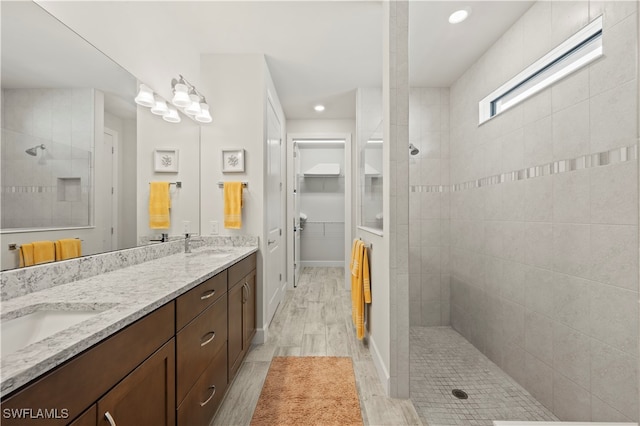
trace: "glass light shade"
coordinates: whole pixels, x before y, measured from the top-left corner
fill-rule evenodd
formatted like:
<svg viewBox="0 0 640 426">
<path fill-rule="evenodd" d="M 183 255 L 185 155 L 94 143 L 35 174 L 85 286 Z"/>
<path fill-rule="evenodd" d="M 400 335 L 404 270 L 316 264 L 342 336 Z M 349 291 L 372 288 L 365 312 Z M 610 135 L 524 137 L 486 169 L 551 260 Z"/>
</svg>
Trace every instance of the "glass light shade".
<svg viewBox="0 0 640 426">
<path fill-rule="evenodd" d="M 209 111 L 209 105 L 205 103 L 200 103 L 200 107 L 201 109 L 200 113 L 195 116 L 195 119 L 199 122 L 205 123 L 209 123 L 212 122 L 212 118 Z"/>
<path fill-rule="evenodd" d="M 186 85 L 178 83 L 174 88 L 174 96 L 172 100 L 173 104 L 179 107 L 185 107 L 190 106 L 192 102 L 190 98 L 188 93 L 188 89 Z"/>
<path fill-rule="evenodd" d="M 137 95 L 134 100 L 139 105 L 147 107 L 152 107 L 155 105 L 155 101 L 153 92 L 147 85 L 141 84 Z"/>
<path fill-rule="evenodd" d="M 191 101 L 192 101 L 190 105 L 185 108 L 185 112 L 190 115 L 196 115 L 200 113 L 201 111 L 200 100 L 199 96 L 195 94 L 191 94 L 190 97 Z"/>
<path fill-rule="evenodd" d="M 162 99 L 156 96 L 155 98 L 155 102 L 154 106 L 150 110 L 152 114 L 158 115 L 162 115 L 166 114 L 169 110 L 167 105 L 165 101 Z"/>
<path fill-rule="evenodd" d="M 164 120 L 171 123 L 178 123 L 182 120 L 181 119 L 176 109 L 172 107 L 168 107 L 168 112 L 166 113 L 162 116 L 163 120 Z"/>
<path fill-rule="evenodd" d="M 469 15 L 469 11 L 465 9 L 461 9 L 454 12 L 450 15 L 449 20 L 450 24 L 455 24 L 460 23 L 467 19 Z"/>
</svg>

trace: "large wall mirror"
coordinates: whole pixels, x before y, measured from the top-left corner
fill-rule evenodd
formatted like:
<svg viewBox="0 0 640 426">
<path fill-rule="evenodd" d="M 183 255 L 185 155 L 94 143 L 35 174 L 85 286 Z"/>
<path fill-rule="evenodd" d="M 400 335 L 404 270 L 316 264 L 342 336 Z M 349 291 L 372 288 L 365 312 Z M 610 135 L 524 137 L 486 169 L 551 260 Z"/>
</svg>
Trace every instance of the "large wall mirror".
<svg viewBox="0 0 640 426">
<path fill-rule="evenodd" d="M 2 174 L 0 189 L 0 214 L 2 270 L 18 267 L 18 251 L 21 244 L 40 240 L 81 239 L 83 255 L 136 246 L 138 236 L 136 219 L 137 187 L 137 132 L 135 96 L 138 84 L 136 78 L 33 2 L 3 2 L 1 18 L 2 54 L 1 60 L 2 118 L 0 163 Z"/>
</svg>

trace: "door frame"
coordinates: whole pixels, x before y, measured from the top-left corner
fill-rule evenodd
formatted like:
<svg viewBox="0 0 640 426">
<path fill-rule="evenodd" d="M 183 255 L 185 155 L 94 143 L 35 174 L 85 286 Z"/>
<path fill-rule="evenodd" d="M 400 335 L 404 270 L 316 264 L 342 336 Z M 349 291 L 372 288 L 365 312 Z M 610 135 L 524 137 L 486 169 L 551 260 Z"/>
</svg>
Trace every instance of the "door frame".
<svg viewBox="0 0 640 426">
<path fill-rule="evenodd" d="M 345 168 L 344 172 L 345 178 L 345 239 L 344 243 L 345 249 L 345 268 L 349 268 L 351 244 L 355 234 L 352 225 L 353 221 L 352 210 L 353 180 L 352 169 L 353 171 L 352 154 L 352 133 L 323 133 L 287 133 L 286 155 L 287 191 L 286 226 L 290 226 L 293 222 L 295 215 L 293 201 L 293 184 L 295 177 L 293 150 L 293 140 L 325 140 L 329 139 L 345 141 Z M 289 288 L 293 288 L 294 262 L 294 257 L 293 244 L 294 234 L 291 229 L 287 228 L 287 280 Z M 349 278 L 349 274 L 345 272 L 345 289 L 350 289 Z"/>
<path fill-rule="evenodd" d="M 282 234 L 280 238 L 280 248 L 282 251 L 279 268 L 279 273 L 282 277 L 279 290 L 281 297 L 279 304 L 282 302 L 287 286 L 287 247 L 288 237 L 285 227 L 285 215 L 281 214 L 286 211 L 286 198 L 283 194 L 286 176 L 286 160 L 286 147 L 283 146 L 285 131 L 285 119 L 280 113 L 279 104 L 275 100 L 271 92 L 268 88 L 266 91 L 266 100 L 264 112 L 264 134 L 263 147 L 264 153 L 263 164 L 265 168 L 263 184 L 264 197 L 263 234 L 264 244 L 263 289 L 262 296 L 263 300 L 262 304 L 263 312 L 263 329 L 267 330 L 277 310 L 277 306 L 273 314 L 269 319 L 269 297 L 268 290 L 269 268 L 274 266 L 266 264 L 269 260 L 268 255 L 268 243 L 269 231 L 267 215 L 268 203 L 267 170 L 266 170 L 268 159 L 267 147 L 268 137 L 268 109 L 272 109 L 278 122 L 280 131 L 280 169 L 281 189 L 280 194 L 281 217 L 279 222 L 279 226 Z"/>
<path fill-rule="evenodd" d="M 112 179 L 111 183 L 113 190 L 111 200 L 112 220 L 113 232 L 111 236 L 111 243 L 113 248 L 119 247 L 119 222 L 118 218 L 119 208 L 119 181 L 118 177 L 119 167 L 119 132 L 108 127 L 104 126 L 103 133 L 109 134 L 112 138 L 113 143 L 112 164 Z"/>
</svg>

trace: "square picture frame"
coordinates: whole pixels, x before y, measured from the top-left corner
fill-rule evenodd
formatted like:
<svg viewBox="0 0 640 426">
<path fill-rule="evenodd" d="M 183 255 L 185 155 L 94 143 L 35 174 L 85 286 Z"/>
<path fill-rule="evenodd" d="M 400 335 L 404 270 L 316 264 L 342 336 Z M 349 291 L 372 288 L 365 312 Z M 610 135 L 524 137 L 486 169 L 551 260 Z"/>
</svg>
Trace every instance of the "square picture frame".
<svg viewBox="0 0 640 426">
<path fill-rule="evenodd" d="M 178 149 L 168 148 L 161 149 L 154 149 L 154 171 L 161 173 L 178 173 L 179 170 L 178 165 Z"/>
<path fill-rule="evenodd" d="M 245 160 L 244 149 L 222 149 L 222 173 L 237 173 L 245 171 Z"/>
</svg>

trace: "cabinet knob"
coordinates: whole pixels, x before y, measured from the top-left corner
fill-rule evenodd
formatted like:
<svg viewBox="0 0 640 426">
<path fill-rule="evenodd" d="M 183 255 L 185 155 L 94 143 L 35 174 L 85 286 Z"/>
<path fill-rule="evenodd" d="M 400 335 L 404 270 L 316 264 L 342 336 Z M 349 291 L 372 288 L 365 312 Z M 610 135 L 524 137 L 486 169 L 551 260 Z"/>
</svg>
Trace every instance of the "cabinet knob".
<svg viewBox="0 0 640 426">
<path fill-rule="evenodd" d="M 212 341 L 215 337 L 215 333 L 216 332 L 212 331 L 203 336 L 203 338 L 204 338 L 209 335 L 211 335 L 211 337 L 206 340 L 201 342 L 201 347 L 205 346 L 206 345 Z"/>
<path fill-rule="evenodd" d="M 111 414 L 107 411 L 106 411 L 104 415 L 104 416 L 107 420 L 109 422 L 110 426 L 117 426 L 114 419 L 113 418 Z"/>
<path fill-rule="evenodd" d="M 208 298 L 212 297 L 215 293 L 215 289 L 211 290 L 202 294 L 200 298 L 202 300 L 208 299 Z"/>
<path fill-rule="evenodd" d="M 216 392 L 216 387 L 215 385 L 211 385 L 208 389 L 212 390 L 211 394 L 205 401 L 201 402 L 200 403 L 201 407 L 204 407 L 214 396 Z"/>
</svg>

